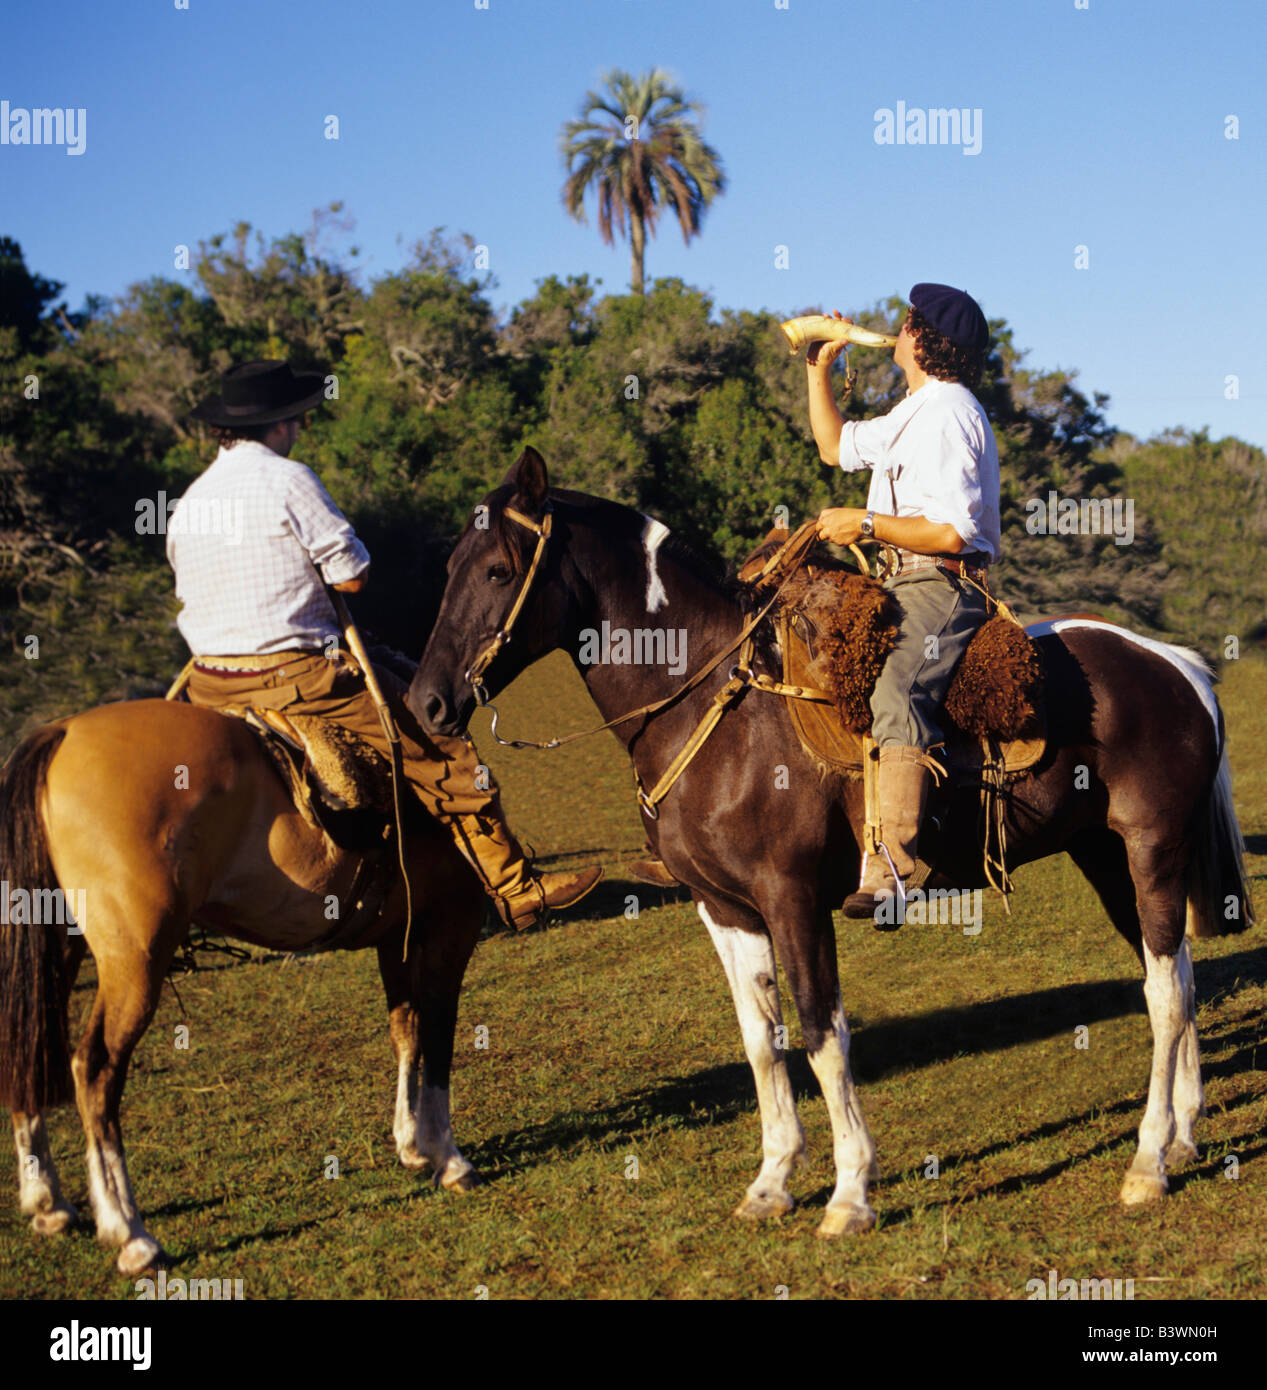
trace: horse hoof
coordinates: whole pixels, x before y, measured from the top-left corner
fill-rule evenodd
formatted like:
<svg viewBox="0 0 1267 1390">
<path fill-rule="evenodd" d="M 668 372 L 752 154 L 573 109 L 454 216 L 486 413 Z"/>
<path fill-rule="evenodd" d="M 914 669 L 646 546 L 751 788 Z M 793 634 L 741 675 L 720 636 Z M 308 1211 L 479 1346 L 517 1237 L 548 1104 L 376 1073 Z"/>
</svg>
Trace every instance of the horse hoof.
<svg viewBox="0 0 1267 1390">
<path fill-rule="evenodd" d="M 1168 1148 L 1165 1155 L 1166 1166 L 1170 1169 L 1178 1169 L 1196 1161 L 1199 1155 L 1196 1145 L 1189 1141 L 1181 1141 L 1175 1140 Z"/>
<path fill-rule="evenodd" d="M 32 1230 L 37 1234 L 43 1236 L 54 1236 L 62 1233 L 75 1224 L 78 1215 L 76 1209 L 68 1203 L 44 1211 L 36 1212 L 31 1219 Z"/>
<path fill-rule="evenodd" d="M 427 1157 L 419 1152 L 412 1143 L 398 1148 L 398 1158 L 402 1165 L 411 1170 L 424 1170 L 432 1167 L 432 1161 Z"/>
<path fill-rule="evenodd" d="M 472 1168 L 441 1180 L 440 1186 L 446 1191 L 461 1195 L 469 1193 L 477 1189 L 480 1184 L 477 1172 Z"/>
<path fill-rule="evenodd" d="M 749 1192 L 733 1213 L 736 1218 L 752 1221 L 758 1221 L 780 1218 L 793 1210 L 795 1203 L 791 1195 L 785 1192 L 754 1194 Z"/>
<path fill-rule="evenodd" d="M 151 1237 L 146 1236 L 129 1239 L 121 1249 L 117 1261 L 118 1273 L 128 1277 L 133 1277 L 165 1261 L 167 1257 L 158 1242 Z"/>
<path fill-rule="evenodd" d="M 1121 1202 L 1128 1207 L 1162 1200 L 1167 1195 L 1168 1185 L 1165 1177 L 1147 1173 L 1128 1172 L 1121 1191 Z"/>
<path fill-rule="evenodd" d="M 74 1207 L 67 1203 L 47 1210 L 34 1213 L 31 1220 L 31 1228 L 37 1234 L 43 1236 L 52 1236 L 62 1234 L 77 1221 L 77 1213 Z"/>
<path fill-rule="evenodd" d="M 827 1207 L 816 1235 L 822 1238 L 834 1238 L 845 1235 L 861 1234 L 874 1228 L 876 1224 L 876 1213 L 867 1206 L 850 1205 L 839 1207 Z"/>
</svg>

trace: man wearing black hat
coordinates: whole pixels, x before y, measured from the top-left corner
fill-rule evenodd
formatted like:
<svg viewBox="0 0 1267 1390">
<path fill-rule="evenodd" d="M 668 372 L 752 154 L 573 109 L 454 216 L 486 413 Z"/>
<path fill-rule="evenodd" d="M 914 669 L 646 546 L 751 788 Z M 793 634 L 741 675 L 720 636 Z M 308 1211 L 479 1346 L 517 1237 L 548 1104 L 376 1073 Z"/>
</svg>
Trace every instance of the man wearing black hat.
<svg viewBox="0 0 1267 1390">
<path fill-rule="evenodd" d="M 167 550 L 182 607 L 177 622 L 195 657 L 187 691 L 192 702 L 213 707 L 249 706 L 318 715 L 343 725 L 390 758 L 390 747 L 360 669 L 339 644 L 340 632 L 326 586 L 355 593 L 367 584 L 370 556 L 311 469 L 289 458 L 305 413 L 324 397 L 324 378 L 314 374 L 295 375 L 285 362 L 251 362 L 225 372 L 220 396 L 197 407 L 192 416 L 210 425 L 222 445 L 216 459 L 185 493 L 168 522 Z M 597 866 L 573 873 L 535 873 L 505 820 L 498 790 L 469 740 L 426 735 L 404 702 L 408 687 L 391 670 L 373 667 L 400 734 L 404 775 L 423 804 L 446 826 L 479 875 L 505 924 L 526 928 L 548 908 L 569 906 L 587 893 L 602 875 Z"/>
<path fill-rule="evenodd" d="M 899 598 L 903 614 L 899 641 L 882 668 L 871 701 L 877 761 L 880 852 L 864 854 L 860 890 L 845 902 L 845 915 L 896 924 L 902 915 L 878 911 L 884 900 L 901 895 L 915 865 L 916 841 L 927 801 L 931 750 L 945 741 L 936 716 L 955 668 L 977 628 L 988 617 L 984 588 L 988 567 L 1000 553 L 998 455 L 990 423 L 972 390 L 979 382 L 989 335 L 984 315 L 970 295 L 945 285 L 921 283 L 911 289 L 911 308 L 893 351 L 907 381 L 907 397 L 885 417 L 845 423 L 833 399 L 828 370 L 845 343 L 824 343 L 807 359 L 810 419 L 822 462 L 847 470 L 873 469 L 867 507 L 824 509 L 819 518 L 819 536 L 843 546 L 869 537 L 885 544 L 896 558 L 884 584 Z"/>
</svg>

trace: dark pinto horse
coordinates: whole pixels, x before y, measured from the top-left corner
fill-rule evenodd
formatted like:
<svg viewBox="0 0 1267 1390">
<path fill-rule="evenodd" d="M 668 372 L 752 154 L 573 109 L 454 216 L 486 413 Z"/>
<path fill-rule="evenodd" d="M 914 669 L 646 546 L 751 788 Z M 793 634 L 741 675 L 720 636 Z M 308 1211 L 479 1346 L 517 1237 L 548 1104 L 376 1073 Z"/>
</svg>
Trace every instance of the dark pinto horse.
<svg viewBox="0 0 1267 1390">
<path fill-rule="evenodd" d="M 1010 790 L 1005 829 L 1013 865 L 1066 850 L 1096 889 L 1114 925 L 1141 958 L 1155 1047 L 1139 1147 L 1120 1194 L 1128 1205 L 1162 1198 L 1168 1168 L 1194 1159 L 1193 1122 L 1203 1107 L 1186 918 L 1212 932 L 1243 929 L 1251 921 L 1241 839 L 1233 810 L 1221 717 L 1200 658 L 1105 625 L 1082 625 L 1040 636 L 1048 679 L 1050 746 L 1041 762 Z M 660 857 L 691 894 L 721 958 L 733 995 L 761 1109 L 764 1162 L 735 1214 L 749 1219 L 779 1216 L 794 1205 L 787 1181 L 804 1156 L 804 1140 L 779 1036 L 776 954 L 786 972 L 832 1127 L 837 1182 L 819 1229 L 824 1236 L 867 1230 L 876 1222 L 866 1193 L 875 1155 L 850 1072 L 848 1028 L 840 992 L 832 911 L 857 882 L 863 821 L 862 784 L 822 775 L 800 746 L 782 698 L 749 688 L 644 825 Z M 449 734 L 465 729 L 476 702 L 471 669 L 490 697 L 548 650 L 569 650 L 604 720 L 671 695 L 684 681 L 661 665 L 594 661 L 595 637 L 684 628 L 693 673 L 733 642 L 748 612 L 736 590 L 717 581 L 656 522 L 624 506 L 563 490 L 551 491 L 542 458 L 529 448 L 477 513 L 452 554 L 443 606 L 410 690 L 409 705 L 426 727 Z M 644 789 L 653 786 L 686 743 L 735 660 L 729 656 L 712 675 L 667 708 L 616 726 Z M 929 887 L 973 888 L 985 882 L 976 836 L 978 793 L 956 792 L 938 849 L 939 876 Z M 508 642 L 497 639 L 524 588 L 528 591 Z M 552 530 L 544 542 L 533 533 L 548 513 Z M 779 679 L 768 651 L 757 667 Z M 492 663 L 479 659 L 496 643 Z"/>
<path fill-rule="evenodd" d="M 347 913 L 360 854 L 340 849 L 301 815 L 269 758 L 243 720 L 185 703 L 149 700 L 105 705 L 37 729 L 18 746 L 0 773 L 0 1098 L 12 1111 L 19 1167 L 19 1202 L 37 1234 L 58 1234 L 75 1220 L 51 1155 L 43 1112 L 69 1097 L 71 1080 L 86 1135 L 89 1189 L 99 1241 L 118 1250 L 118 1271 L 134 1276 L 163 1256 L 136 1206 L 125 1158 L 118 1111 L 130 1057 L 154 1015 L 166 973 L 192 922 L 255 945 L 295 952 L 319 944 Z M 405 832 L 414 914 L 405 958 L 405 891 L 399 872 L 377 918 L 353 944 L 377 947 L 398 1074 L 393 1133 L 400 1161 L 458 1192 L 475 1186 L 474 1170 L 452 1142 L 448 1087 L 460 985 L 482 923 L 484 892 L 445 830 L 425 815 Z M 99 983 L 81 1043 L 68 1058 L 66 1004 L 86 947 L 93 953 Z"/>
</svg>

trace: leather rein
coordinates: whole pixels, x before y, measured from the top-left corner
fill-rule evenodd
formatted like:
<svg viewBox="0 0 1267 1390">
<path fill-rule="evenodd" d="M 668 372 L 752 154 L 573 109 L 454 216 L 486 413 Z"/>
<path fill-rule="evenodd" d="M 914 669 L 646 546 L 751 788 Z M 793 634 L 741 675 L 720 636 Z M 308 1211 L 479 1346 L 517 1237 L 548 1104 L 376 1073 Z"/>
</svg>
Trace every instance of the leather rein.
<svg viewBox="0 0 1267 1390">
<path fill-rule="evenodd" d="M 635 774 L 638 805 L 651 820 L 658 818 L 658 805 L 692 761 L 726 711 L 748 687 L 790 698 L 832 704 L 831 696 L 821 690 L 782 683 L 752 669 L 756 629 L 771 610 L 817 539 L 817 519 L 806 521 L 767 561 L 753 582 L 754 591 L 762 588 L 781 568 L 787 567 L 770 597 L 744 625 L 736 637 L 667 697 L 646 704 L 592 728 L 545 741 L 503 739 L 497 731 L 499 715 L 483 683 L 483 676 L 503 647 L 507 645 L 542 561 L 552 529 L 552 506 L 547 500 L 540 523 L 507 506 L 502 514 L 538 536 L 534 552 L 511 610 L 492 640 L 478 654 L 464 675 L 478 704 L 492 710 L 491 734 L 499 745 L 516 748 L 553 749 L 606 730 L 641 716 L 651 716 L 684 698 L 736 651 L 740 655 L 700 722 L 655 785 L 647 792 Z M 869 573 L 864 556 L 856 546 L 851 547 L 864 573 Z"/>
</svg>

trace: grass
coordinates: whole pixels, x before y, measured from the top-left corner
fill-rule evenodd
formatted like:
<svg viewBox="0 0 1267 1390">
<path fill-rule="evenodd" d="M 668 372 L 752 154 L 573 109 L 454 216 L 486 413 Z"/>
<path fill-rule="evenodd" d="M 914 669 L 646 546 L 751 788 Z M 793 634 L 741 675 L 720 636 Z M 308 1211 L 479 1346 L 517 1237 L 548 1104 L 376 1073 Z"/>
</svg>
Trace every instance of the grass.
<svg viewBox="0 0 1267 1390">
<path fill-rule="evenodd" d="M 483 726 L 476 739 L 500 777 L 514 824 L 556 863 L 607 862 L 610 878 L 580 912 L 535 934 L 489 936 L 475 953 L 460 1008 L 454 1088 L 456 1139 L 486 1181 L 472 1196 L 443 1194 L 397 1165 L 390 1134 L 394 1073 L 373 953 L 291 960 L 263 953 L 177 982 L 185 1012 L 171 989 L 137 1054 L 123 1105 L 124 1132 L 140 1207 L 177 1262 L 171 1276 L 242 1279 L 247 1298 L 552 1298 L 772 1298 L 783 1285 L 791 1298 L 1024 1299 L 1030 1277 L 1134 1277 L 1138 1298 L 1263 1298 L 1267 1161 L 1267 953 L 1259 931 L 1196 945 L 1199 1022 L 1209 1109 L 1198 1162 L 1175 1177 L 1166 1203 L 1128 1212 L 1116 1200 L 1144 1106 L 1151 1042 L 1136 962 L 1066 858 L 1021 869 L 1011 918 L 988 898 L 980 937 L 924 926 L 885 936 L 838 918 L 841 965 L 863 1107 L 879 1149 L 878 1230 L 865 1238 L 824 1243 L 813 1236 L 833 1181 L 825 1108 L 801 1050 L 791 1060 L 811 1160 L 793 1184 L 801 1206 L 782 1222 L 754 1228 L 730 1217 L 760 1159 L 754 1090 L 722 972 L 688 900 L 624 881 L 618 866 L 643 846 L 628 765 L 609 734 L 554 752 L 501 754 Z M 0 1297 L 134 1297 L 88 1229 L 38 1241 L 19 1218 L 12 1192 L 0 1206 Z M 1267 662 L 1231 662 L 1223 687 L 1238 804 L 1262 912 L 1267 843 L 1267 770 L 1255 755 L 1267 734 Z M 555 657 L 529 672 L 501 702 L 506 734 L 539 736 L 582 727 L 595 716 L 571 670 Z M 84 1208 L 86 1187 L 78 1119 L 67 1109 L 52 1117 L 53 1140 L 69 1195 Z M 90 964 L 74 997 L 80 1014 L 90 1001 Z M 190 1029 L 188 1050 L 173 1045 L 182 1016 Z M 488 1027 L 488 1049 L 475 1047 L 477 1024 Z"/>
</svg>

